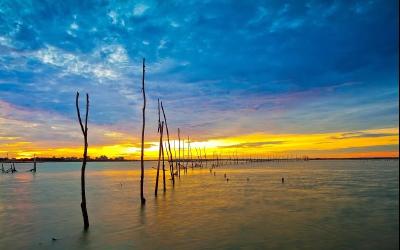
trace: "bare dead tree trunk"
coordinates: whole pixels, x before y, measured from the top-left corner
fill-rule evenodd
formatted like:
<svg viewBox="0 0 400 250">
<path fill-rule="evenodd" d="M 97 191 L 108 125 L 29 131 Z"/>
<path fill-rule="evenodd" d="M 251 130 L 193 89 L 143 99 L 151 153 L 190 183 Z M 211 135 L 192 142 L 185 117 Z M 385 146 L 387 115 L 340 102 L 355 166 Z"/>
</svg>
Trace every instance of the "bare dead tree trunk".
<svg viewBox="0 0 400 250">
<path fill-rule="evenodd" d="M 158 186 L 159 172 L 160 166 L 161 148 L 161 127 L 160 110 L 160 102 L 158 98 L 158 133 L 160 133 L 160 137 L 159 152 L 158 158 L 157 171 L 156 177 L 155 190 L 155 196 L 157 196 L 158 190 Z"/>
<path fill-rule="evenodd" d="M 143 102 L 142 117 L 143 121 L 142 126 L 141 147 L 141 173 L 140 188 L 141 204 L 144 205 L 146 201 L 146 198 L 145 200 L 143 191 L 144 181 L 144 145 L 145 125 L 145 112 L 146 104 L 145 85 L 145 58 L 143 58 L 142 75 L 142 86 Z"/>
<path fill-rule="evenodd" d="M 85 124 L 83 127 L 79 106 L 79 92 L 77 92 L 76 97 L 76 106 L 78 118 L 80 125 L 84 138 L 84 147 L 83 160 L 81 170 L 81 197 L 82 195 L 81 207 L 84 224 L 84 230 L 87 230 L 89 227 L 89 220 L 87 210 L 86 202 L 85 185 L 85 171 L 87 160 L 87 147 L 88 149 L 87 133 L 88 129 L 87 126 L 89 107 L 89 96 L 90 95 L 86 94 L 86 111 L 85 120 Z"/>
<path fill-rule="evenodd" d="M 158 128 L 158 133 L 160 133 L 161 118 L 160 115 L 160 101 L 158 97 L 157 101 L 158 99 L 158 126 L 157 124 Z"/>
<path fill-rule="evenodd" d="M 156 177 L 155 192 L 155 196 L 157 196 L 158 190 L 159 173 L 160 167 L 161 156 L 163 147 L 162 145 L 163 141 L 162 140 L 163 132 L 164 122 L 162 121 L 160 125 L 159 132 L 160 130 L 160 136 L 159 153 L 158 159 L 157 172 Z"/>
<path fill-rule="evenodd" d="M 170 171 L 173 184 L 173 185 L 175 184 L 174 173 L 173 159 L 171 147 L 170 142 L 169 132 L 167 122 L 166 115 L 163 107 L 163 103 L 161 101 L 161 108 L 162 110 L 165 123 L 166 130 L 167 134 L 168 147 L 170 160 Z"/>
</svg>

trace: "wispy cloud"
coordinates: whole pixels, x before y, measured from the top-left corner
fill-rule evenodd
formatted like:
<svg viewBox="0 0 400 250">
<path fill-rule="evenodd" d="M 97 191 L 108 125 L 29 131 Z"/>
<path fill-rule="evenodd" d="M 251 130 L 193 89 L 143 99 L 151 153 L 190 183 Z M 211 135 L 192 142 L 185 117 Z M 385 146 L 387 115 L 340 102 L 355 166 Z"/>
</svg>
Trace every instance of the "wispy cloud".
<svg viewBox="0 0 400 250">
<path fill-rule="evenodd" d="M 369 138 L 382 137 L 395 136 L 398 134 L 392 133 L 367 133 L 358 131 L 356 132 L 352 132 L 344 133 L 337 137 L 332 137 L 332 139 L 337 139 L 342 140 L 340 139 L 358 138 Z"/>
<path fill-rule="evenodd" d="M 269 145 L 273 145 L 280 144 L 284 143 L 284 141 L 261 141 L 261 142 L 243 143 L 241 143 L 233 145 L 224 146 L 220 146 L 220 148 L 255 148 L 264 147 Z"/>
</svg>

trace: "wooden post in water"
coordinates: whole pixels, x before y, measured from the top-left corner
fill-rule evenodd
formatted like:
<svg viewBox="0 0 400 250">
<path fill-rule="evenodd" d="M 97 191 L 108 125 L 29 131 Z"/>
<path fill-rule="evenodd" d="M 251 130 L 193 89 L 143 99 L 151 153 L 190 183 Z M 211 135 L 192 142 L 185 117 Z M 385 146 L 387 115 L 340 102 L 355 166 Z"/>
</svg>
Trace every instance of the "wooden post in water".
<svg viewBox="0 0 400 250">
<path fill-rule="evenodd" d="M 33 172 L 36 172 L 36 155 L 34 155 L 34 161 Z"/>
<path fill-rule="evenodd" d="M 198 148 L 195 148 L 197 157 L 198 164 L 197 162 L 199 168 L 200 166 L 201 168 L 201 160 L 199 155 Z"/>
<path fill-rule="evenodd" d="M 178 158 L 176 158 L 176 147 L 175 143 L 176 145 L 176 140 L 174 140 L 174 158 L 175 166 L 176 174 L 178 174 Z M 174 174 L 175 176 L 175 171 Z"/>
<path fill-rule="evenodd" d="M 192 171 L 193 169 L 193 162 L 192 153 L 192 149 L 190 143 L 189 137 L 188 136 L 189 144 L 189 158 L 190 156 L 191 165 Z"/>
<path fill-rule="evenodd" d="M 207 168 L 207 160 L 206 149 L 204 145 L 204 158 L 206 166 Z"/>
<path fill-rule="evenodd" d="M 201 147 L 198 148 L 199 152 L 199 157 L 200 163 L 200 167 L 203 168 L 203 161 L 202 156 Z"/>
<path fill-rule="evenodd" d="M 89 226 L 89 220 L 88 216 L 86 203 L 85 184 L 85 171 L 87 160 L 87 147 L 88 149 L 87 133 L 88 129 L 87 126 L 89 107 L 89 96 L 90 95 L 86 94 L 86 108 L 85 123 L 84 127 L 83 125 L 80 113 L 79 104 L 79 92 L 77 92 L 76 97 L 76 104 L 77 114 L 81 129 L 84 139 L 84 147 L 83 160 L 81 170 L 81 207 L 84 224 L 84 231 L 88 230 Z"/>
<path fill-rule="evenodd" d="M 176 172 L 178 172 L 178 161 L 176 153 L 176 141 L 175 139 L 173 145 L 174 155 L 174 159 Z M 175 176 L 175 171 L 174 174 Z"/>
<path fill-rule="evenodd" d="M 141 145 L 141 173 L 140 186 L 140 190 L 141 204 L 144 205 L 146 201 L 143 190 L 144 186 L 144 145 L 145 125 L 145 112 L 146 104 L 145 85 L 145 58 L 143 58 L 142 73 L 142 89 L 143 99 L 142 118 L 142 126 Z"/>
</svg>

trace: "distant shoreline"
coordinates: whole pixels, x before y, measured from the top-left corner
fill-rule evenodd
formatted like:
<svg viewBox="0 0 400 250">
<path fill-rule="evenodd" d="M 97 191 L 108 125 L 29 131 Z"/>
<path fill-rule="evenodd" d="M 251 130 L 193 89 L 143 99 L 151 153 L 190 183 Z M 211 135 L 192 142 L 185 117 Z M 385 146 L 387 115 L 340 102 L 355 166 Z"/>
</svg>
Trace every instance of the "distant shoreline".
<svg viewBox="0 0 400 250">
<path fill-rule="evenodd" d="M 243 158 L 238 161 L 248 161 L 252 160 L 254 162 L 264 162 L 275 161 L 273 162 L 282 161 L 308 161 L 331 160 L 398 160 L 400 157 L 368 157 L 346 158 L 324 158 L 310 158 L 306 160 L 302 159 L 257 159 Z M 42 159 L 44 158 L 38 158 L 37 161 L 38 163 L 49 162 L 81 162 L 83 159 L 72 159 L 48 158 Z M 7 163 L 11 162 L 18 163 L 33 163 L 33 159 L 6 159 L 2 158 L 4 159 L 0 159 L 0 163 Z M 140 162 L 140 160 L 115 160 L 111 159 L 105 160 L 100 160 L 94 159 L 92 160 L 88 160 L 88 162 Z M 222 158 L 218 161 L 227 161 L 233 159 L 222 159 Z M 150 160 L 144 160 L 150 162 L 158 160 L 156 159 L 152 159 Z M 210 159 L 204 160 L 202 161 L 214 161 L 214 159 Z"/>
</svg>

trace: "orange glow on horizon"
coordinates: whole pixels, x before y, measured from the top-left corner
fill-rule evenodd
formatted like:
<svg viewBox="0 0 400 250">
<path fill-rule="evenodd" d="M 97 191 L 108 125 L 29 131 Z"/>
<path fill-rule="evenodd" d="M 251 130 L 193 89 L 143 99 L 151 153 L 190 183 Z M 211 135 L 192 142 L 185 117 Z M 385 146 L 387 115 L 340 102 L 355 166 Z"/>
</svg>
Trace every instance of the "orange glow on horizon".
<svg viewBox="0 0 400 250">
<path fill-rule="evenodd" d="M 398 128 L 385 128 L 383 129 L 366 130 L 354 132 L 343 132 L 308 134 L 276 134 L 258 133 L 191 142 L 192 154 L 196 159 L 196 148 L 204 157 L 204 149 L 209 159 L 215 153 L 223 157 L 227 157 L 235 155 L 239 157 L 267 157 L 302 156 L 328 158 L 331 157 L 345 158 L 360 157 L 399 157 L 398 147 L 399 133 Z M 71 147 L 53 148 L 43 146 L 37 146 L 32 142 L 16 142 L 7 144 L 5 148 L 0 149 L 0 153 L 4 158 L 8 152 L 10 157 L 21 158 L 31 158 L 35 154 L 40 157 L 82 157 L 82 146 L 79 145 Z M 90 157 L 94 158 L 104 155 L 110 158 L 123 157 L 126 159 L 139 159 L 140 155 L 140 147 L 138 143 L 132 144 L 127 143 L 121 140 L 121 144 L 105 145 L 89 145 L 88 152 Z M 158 156 L 158 142 L 146 142 L 145 155 L 146 159 L 156 159 Z M 188 153 L 186 140 L 184 154 L 186 158 Z M 175 145 L 179 145 L 176 140 Z M 173 141 L 171 145 L 173 150 Z"/>
</svg>

